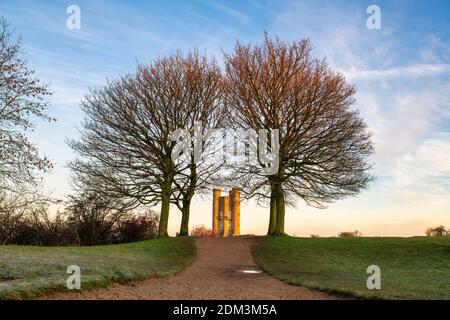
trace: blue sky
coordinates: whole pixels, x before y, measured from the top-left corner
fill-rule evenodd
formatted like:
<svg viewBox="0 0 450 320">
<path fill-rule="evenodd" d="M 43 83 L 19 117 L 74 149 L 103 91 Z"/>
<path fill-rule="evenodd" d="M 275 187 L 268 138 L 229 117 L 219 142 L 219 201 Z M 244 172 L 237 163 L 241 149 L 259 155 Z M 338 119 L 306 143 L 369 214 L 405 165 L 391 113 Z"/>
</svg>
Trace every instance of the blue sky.
<svg viewBox="0 0 450 320">
<path fill-rule="evenodd" d="M 84 117 L 77 106 L 89 87 L 103 85 L 107 78 L 114 78 L 135 70 L 136 61 L 146 62 L 179 49 L 199 48 L 221 61 L 222 50 L 231 50 L 236 39 L 245 42 L 261 42 L 264 30 L 285 40 L 297 40 L 308 36 L 315 47 L 315 55 L 320 58 L 326 57 L 332 68 L 341 72 L 358 87 L 357 105 L 374 135 L 376 153 L 373 158 L 377 182 L 358 197 L 341 201 L 324 210 L 309 208 L 300 203 L 287 212 L 287 232 L 298 235 L 320 234 L 333 235 L 343 230 L 358 229 L 368 235 L 405 235 L 422 234 L 425 228 L 434 224 L 450 224 L 450 1 L 257 1 L 209 1 L 205 0 L 189 1 L 10 1 L 0 0 L 0 12 L 12 22 L 17 32 L 21 34 L 28 61 L 42 79 L 50 84 L 53 91 L 49 112 L 59 120 L 54 124 L 39 124 L 31 138 L 57 164 L 52 173 L 45 176 L 45 187 L 59 198 L 70 192 L 66 164 L 73 156 L 64 139 L 77 137 L 76 125 Z M 242 227 L 244 232 L 264 233 L 268 216 L 266 208 L 258 208 L 249 202 L 243 210 Z M 210 199 L 195 201 L 192 224 L 210 224 Z M 373 3 L 381 8 L 381 30 L 370 30 L 366 27 L 367 7 Z M 66 7 L 73 4 L 81 8 L 81 30 L 68 30 Z M 170 226 L 173 233 L 178 227 L 180 215 L 173 209 Z"/>
</svg>

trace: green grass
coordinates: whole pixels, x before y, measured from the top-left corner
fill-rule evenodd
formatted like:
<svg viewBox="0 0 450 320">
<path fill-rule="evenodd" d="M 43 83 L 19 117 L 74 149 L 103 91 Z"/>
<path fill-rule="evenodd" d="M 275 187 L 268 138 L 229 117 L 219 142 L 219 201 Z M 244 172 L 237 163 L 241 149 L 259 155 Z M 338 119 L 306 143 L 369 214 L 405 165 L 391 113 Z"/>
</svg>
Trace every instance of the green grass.
<svg viewBox="0 0 450 320">
<path fill-rule="evenodd" d="M 269 237 L 263 239 L 260 245 L 253 248 L 253 256 L 258 265 L 274 276 L 291 284 L 300 285 L 333 293 L 347 294 L 352 296 L 376 299 L 450 299 L 450 237 L 437 237 L 429 238 L 423 237 L 401 238 L 304 238 L 282 237 Z M 381 290 L 368 290 L 365 282 L 370 275 L 366 273 L 368 265 L 378 265 L 381 269 Z"/>
<path fill-rule="evenodd" d="M 66 272 L 69 265 L 78 265 L 81 269 L 81 289 L 87 289 L 95 287 L 103 287 L 112 282 L 122 283 L 133 280 L 143 279 L 151 276 L 160 277 L 169 275 L 180 271 L 192 262 L 196 254 L 195 247 L 191 239 L 187 238 L 162 238 L 142 242 L 114 245 L 86 247 L 47 247 L 25 246 L 0 246 L 0 299 L 18 299 L 31 298 L 54 291 L 67 291 L 66 281 L 69 276 Z"/>
</svg>

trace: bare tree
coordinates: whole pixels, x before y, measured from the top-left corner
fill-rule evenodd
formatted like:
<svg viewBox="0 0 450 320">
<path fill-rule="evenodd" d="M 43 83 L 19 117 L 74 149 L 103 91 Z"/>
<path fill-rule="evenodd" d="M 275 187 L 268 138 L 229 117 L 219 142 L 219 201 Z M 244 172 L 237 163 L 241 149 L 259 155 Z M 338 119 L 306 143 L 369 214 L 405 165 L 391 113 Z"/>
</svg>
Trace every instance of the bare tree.
<svg viewBox="0 0 450 320">
<path fill-rule="evenodd" d="M 190 148 L 178 156 L 178 160 L 180 169 L 174 179 L 173 198 L 172 202 L 178 207 L 182 214 L 179 236 L 186 236 L 189 232 L 189 221 L 191 201 L 195 193 L 201 193 L 209 190 L 211 179 L 220 169 L 222 162 L 212 160 L 219 150 L 211 134 L 211 129 L 218 129 L 222 123 L 225 112 L 223 104 L 223 78 L 219 68 L 214 60 L 210 61 L 204 56 L 200 56 L 196 50 L 181 61 L 180 67 L 186 73 L 185 96 L 182 107 L 184 113 L 183 122 L 179 124 L 188 134 L 187 141 L 181 142 L 190 144 Z"/>
<path fill-rule="evenodd" d="M 180 52 L 167 58 L 156 59 L 151 65 L 139 65 L 136 73 L 108 83 L 105 87 L 93 90 L 81 105 L 86 117 L 81 130 L 81 140 L 69 142 L 70 146 L 82 157 L 69 165 L 75 173 L 75 184 L 97 188 L 109 196 L 128 198 L 138 203 L 152 205 L 161 203 L 161 211 L 158 236 L 167 236 L 170 203 L 181 200 L 185 225 L 189 215 L 188 209 L 193 192 L 198 183 L 197 166 L 188 161 L 172 162 L 172 153 L 176 152 L 177 141 L 172 136 L 177 129 L 192 129 L 194 119 L 198 116 L 200 121 L 210 124 L 214 122 L 214 109 L 218 102 L 219 89 L 221 81 L 220 72 L 215 62 L 211 62 L 195 53 L 184 57 Z M 174 190 L 174 180 L 179 179 Z"/>
<path fill-rule="evenodd" d="M 35 119 L 54 120 L 45 114 L 47 103 L 44 98 L 50 94 L 46 85 L 41 83 L 34 75 L 34 71 L 28 69 L 26 61 L 21 56 L 21 46 L 20 39 L 14 39 L 14 33 L 6 19 L 1 16 L 0 21 L 0 187 L 4 188 L 8 185 L 29 182 L 33 180 L 35 170 L 45 170 L 51 168 L 51 164 L 48 159 L 39 155 L 37 149 L 29 140 L 24 132 L 33 129 Z"/>
<path fill-rule="evenodd" d="M 366 125 L 356 110 L 352 109 L 354 102 L 355 87 L 348 84 L 343 76 L 330 70 L 326 62 L 315 59 L 311 53 L 312 48 L 309 40 L 287 43 L 278 39 L 272 40 L 266 34 L 264 45 L 243 45 L 237 42 L 234 53 L 225 55 L 225 63 L 228 88 L 227 103 L 233 108 L 231 117 L 238 128 L 258 130 L 266 129 L 272 134 L 276 128 L 279 132 L 279 166 L 275 173 L 266 176 L 261 169 L 265 162 L 258 156 L 257 165 L 243 165 L 238 167 L 235 174 L 240 178 L 244 192 L 247 196 L 270 200 L 270 219 L 268 234 L 284 234 L 284 216 L 286 203 L 299 197 L 311 206 L 324 207 L 327 203 L 349 196 L 355 195 L 365 188 L 373 178 L 368 171 L 371 166 L 367 161 L 373 150 L 370 135 L 367 131 Z M 267 148 L 259 143 L 258 147 Z"/>
</svg>

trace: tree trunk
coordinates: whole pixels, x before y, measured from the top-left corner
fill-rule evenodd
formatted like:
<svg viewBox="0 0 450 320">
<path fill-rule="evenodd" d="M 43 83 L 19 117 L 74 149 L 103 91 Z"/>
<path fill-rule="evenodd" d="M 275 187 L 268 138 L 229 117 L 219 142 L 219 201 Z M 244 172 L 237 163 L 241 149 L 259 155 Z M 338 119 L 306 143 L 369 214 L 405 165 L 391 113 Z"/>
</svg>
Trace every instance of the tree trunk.
<svg viewBox="0 0 450 320">
<path fill-rule="evenodd" d="M 182 215 L 182 219 L 180 227 L 179 236 L 189 236 L 189 223 L 190 207 L 191 201 L 194 195 L 197 184 L 197 166 L 192 156 L 190 166 L 190 175 L 189 180 L 190 178 L 189 185 L 187 191 L 183 196 L 183 202 L 181 210 Z"/>
<path fill-rule="evenodd" d="M 275 187 L 276 209 L 276 223 L 275 230 L 273 234 L 276 235 L 283 235 L 285 234 L 284 230 L 285 208 L 285 202 L 284 191 L 281 184 L 276 184 Z"/>
<path fill-rule="evenodd" d="M 273 235 L 275 231 L 276 226 L 277 212 L 277 203 L 274 190 L 273 191 L 273 186 L 271 192 L 270 209 L 269 226 L 267 235 Z"/>
<path fill-rule="evenodd" d="M 167 233 L 168 227 L 169 212 L 170 206 L 170 200 L 172 189 L 172 178 L 168 178 L 170 179 L 166 179 L 166 182 L 162 189 L 162 200 L 160 217 L 159 224 L 158 237 L 167 237 L 168 235 L 168 231 Z"/>
<path fill-rule="evenodd" d="M 182 213 L 182 217 L 180 229 L 178 236 L 188 236 L 189 234 L 189 225 L 190 205 L 190 200 L 184 200 L 183 202 L 183 206 L 181 211 Z"/>
</svg>

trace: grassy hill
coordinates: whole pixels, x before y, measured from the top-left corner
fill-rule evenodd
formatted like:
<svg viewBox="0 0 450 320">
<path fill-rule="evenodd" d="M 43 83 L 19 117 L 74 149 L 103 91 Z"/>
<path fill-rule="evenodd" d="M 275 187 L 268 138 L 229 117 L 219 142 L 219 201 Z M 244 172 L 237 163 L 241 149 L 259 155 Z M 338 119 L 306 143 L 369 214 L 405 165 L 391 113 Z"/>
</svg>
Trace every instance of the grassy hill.
<svg viewBox="0 0 450 320">
<path fill-rule="evenodd" d="M 450 299 L 450 237 L 437 237 L 429 238 L 423 237 L 401 238 L 304 238 L 282 237 L 269 237 L 262 240 L 261 245 L 253 248 L 253 255 L 257 264 L 274 276 L 289 283 L 336 293 L 348 294 L 359 297 L 378 299 Z M 381 270 L 381 290 L 367 290 L 366 281 L 369 276 L 366 272 L 368 265 L 378 265 Z"/>
<path fill-rule="evenodd" d="M 81 289 L 104 286 L 112 282 L 126 282 L 132 280 L 142 279 L 151 276 L 165 276 L 181 271 L 184 267 L 192 262 L 195 256 L 195 247 L 191 238 L 165 238 L 125 244 L 87 247 L 46 247 L 24 246 L 0 246 L 0 299 L 16 298 L 31 298 L 54 290 L 62 291 L 67 290 L 66 281 L 69 276 L 66 272 L 69 265 L 78 265 L 81 269 Z"/>
</svg>

